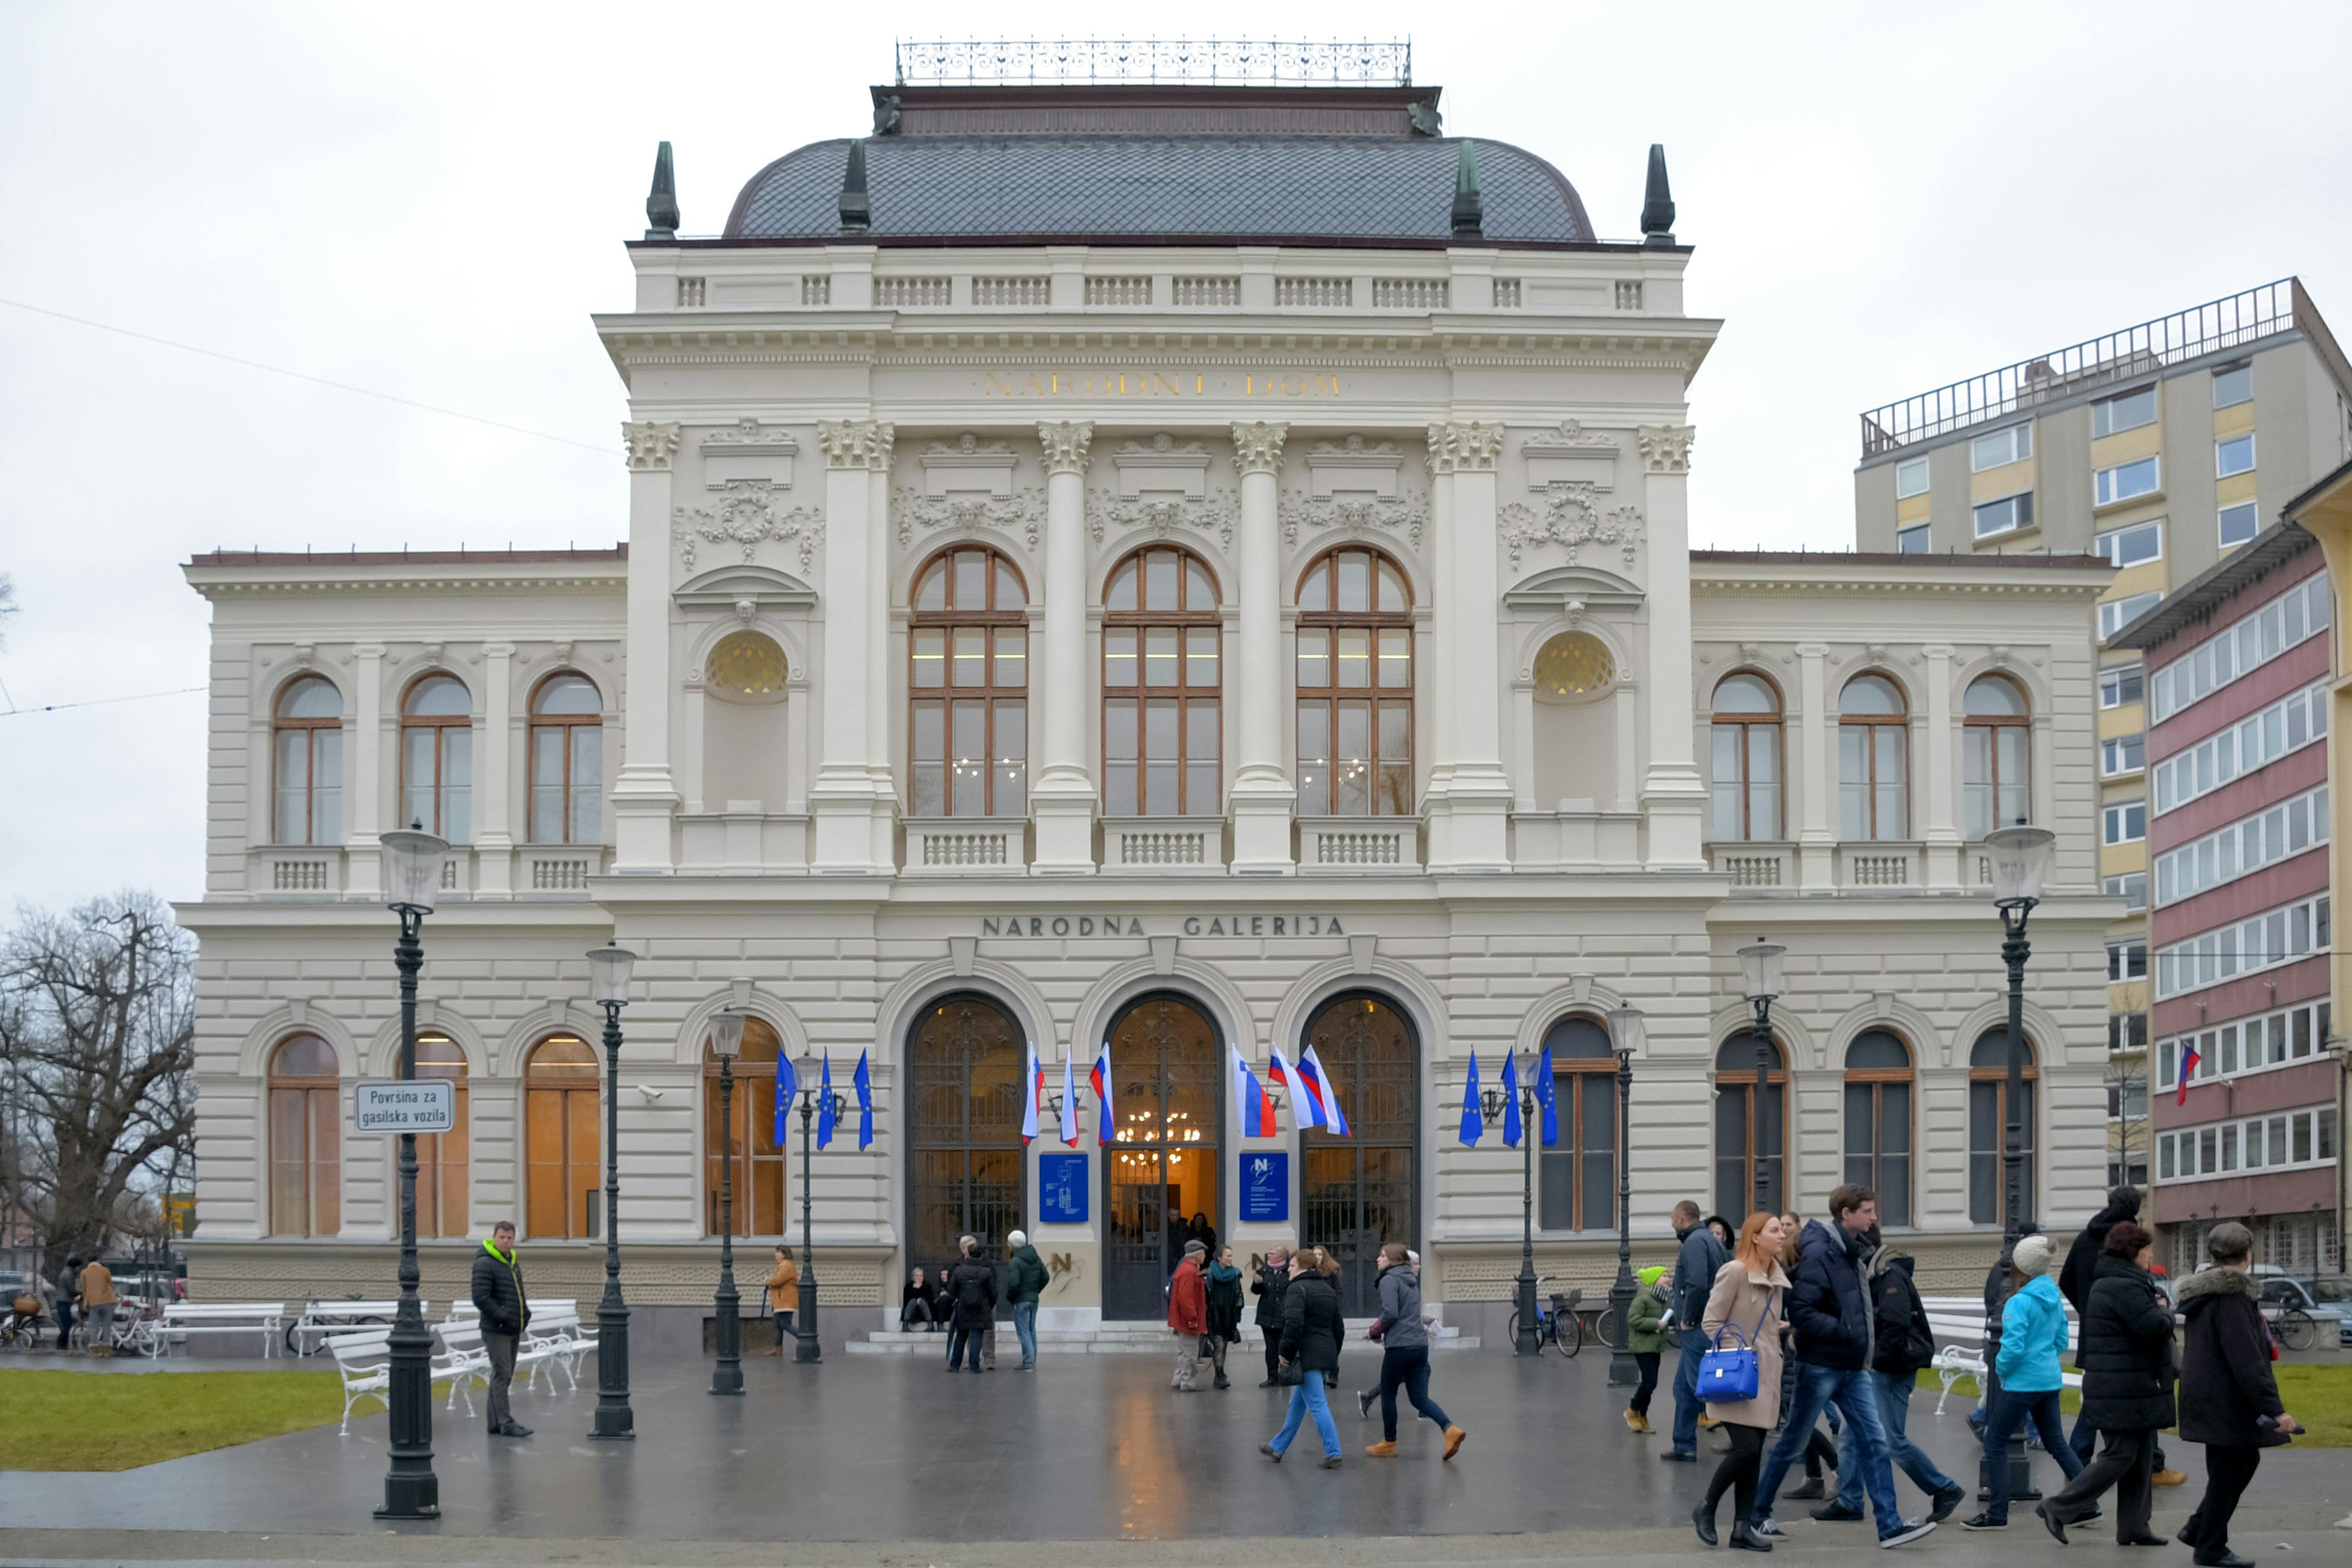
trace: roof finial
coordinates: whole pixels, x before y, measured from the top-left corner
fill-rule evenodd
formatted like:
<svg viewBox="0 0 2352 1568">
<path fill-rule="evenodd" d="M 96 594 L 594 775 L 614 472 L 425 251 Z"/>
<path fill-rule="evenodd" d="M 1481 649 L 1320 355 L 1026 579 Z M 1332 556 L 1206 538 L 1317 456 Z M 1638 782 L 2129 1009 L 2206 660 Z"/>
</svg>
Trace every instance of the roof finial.
<svg viewBox="0 0 2352 1568">
<path fill-rule="evenodd" d="M 1455 187 L 1451 212 L 1451 231 L 1455 238 L 1475 238 L 1483 237 L 1483 204 L 1478 184 L 1474 142 L 1466 139 L 1461 142 Z"/>
<path fill-rule="evenodd" d="M 1652 144 L 1649 155 L 1644 203 L 1640 220 L 1646 247 L 1665 248 L 1675 246 L 1673 228 L 1676 214 L 1675 205 L 1671 197 L 1664 144 Z"/>
<path fill-rule="evenodd" d="M 671 142 L 665 141 L 659 143 L 650 192 L 646 204 L 646 211 L 649 226 L 644 237 L 646 240 L 674 240 L 681 218 L 676 195 Z"/>
<path fill-rule="evenodd" d="M 864 234 L 871 228 L 871 217 L 867 189 L 865 147 L 864 140 L 854 140 L 849 146 L 846 164 L 838 206 L 840 231 L 845 234 Z"/>
</svg>

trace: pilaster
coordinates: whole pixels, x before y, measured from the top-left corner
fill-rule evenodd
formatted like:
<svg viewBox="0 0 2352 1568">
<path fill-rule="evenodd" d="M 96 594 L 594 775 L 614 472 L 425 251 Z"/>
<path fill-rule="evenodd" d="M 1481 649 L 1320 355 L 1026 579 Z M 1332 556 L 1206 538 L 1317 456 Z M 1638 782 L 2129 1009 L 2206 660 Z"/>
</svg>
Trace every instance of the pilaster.
<svg viewBox="0 0 2352 1568">
<path fill-rule="evenodd" d="M 1687 477 L 1695 430 L 1689 426 L 1644 426 L 1637 428 L 1637 443 L 1643 464 L 1648 549 L 1646 681 L 1650 690 L 1650 756 L 1641 795 L 1646 824 L 1647 863 L 1651 869 L 1704 869 L 1704 827 L 1708 792 L 1695 756 L 1694 694 L 1691 651 Z"/>
<path fill-rule="evenodd" d="M 1809 642 L 1796 646 L 1800 664 L 1798 723 L 1802 773 L 1798 780 L 1800 816 L 1800 886 L 1808 890 L 1829 890 L 1835 886 L 1834 853 L 1837 837 L 1831 817 L 1835 776 L 1832 759 L 1833 725 L 1826 696 L 1825 661 L 1829 650 L 1826 644 Z"/>
<path fill-rule="evenodd" d="M 1283 875 L 1295 870 L 1290 829 L 1297 801 L 1296 783 L 1284 764 L 1281 717 L 1291 687 L 1281 648 L 1280 607 L 1282 594 L 1277 481 L 1287 426 L 1278 423 L 1236 423 L 1233 428 L 1240 491 L 1237 656 L 1234 661 L 1238 741 L 1231 805 L 1234 826 L 1234 871 L 1243 875 Z"/>
<path fill-rule="evenodd" d="M 1957 820 L 1952 666 L 1955 650 L 1949 644 L 1926 646 L 1925 810 L 1926 818 L 1922 834 L 1927 858 L 1926 880 L 1931 889 L 1950 891 L 1961 888 L 1961 835 Z"/>
<path fill-rule="evenodd" d="M 1086 753 L 1086 700 L 1088 689 L 1085 641 L 1087 597 L 1084 477 L 1090 459 L 1091 424 L 1082 421 L 1041 422 L 1038 430 L 1047 479 L 1042 658 L 1033 661 L 1032 700 L 1042 704 L 1036 774 L 1030 794 L 1035 837 L 1032 872 L 1056 875 L 1091 874 L 1095 868 L 1092 829 L 1097 796 Z"/>
<path fill-rule="evenodd" d="M 382 644 L 362 644 L 354 647 L 352 747 L 349 760 L 348 823 L 345 889 L 353 895 L 373 895 L 381 890 L 380 838 L 383 818 L 381 790 L 383 770 L 383 660 L 386 650 Z"/>
<path fill-rule="evenodd" d="M 877 774 L 873 682 L 881 678 L 873 638 L 879 595 L 887 590 L 874 563 L 886 528 L 876 506 L 877 475 L 886 483 L 895 428 L 884 422 L 853 420 L 820 423 L 819 438 L 826 463 L 822 647 L 824 692 L 820 763 L 809 803 L 815 820 L 815 869 L 827 874 L 887 873 L 893 869 L 892 795 L 887 762 Z"/>
<path fill-rule="evenodd" d="M 511 817 L 514 731 L 511 687 L 514 644 L 500 642 L 483 645 L 484 723 L 479 752 L 482 764 L 477 812 L 475 891 L 478 897 L 502 898 L 511 896 L 513 867 Z"/>
<path fill-rule="evenodd" d="M 1457 421 L 1431 427 L 1429 436 L 1435 470 L 1446 477 L 1450 494 L 1450 548 L 1441 552 L 1447 567 L 1436 603 L 1440 644 L 1450 645 L 1450 678 L 1437 694 L 1451 709 L 1450 773 L 1431 805 L 1430 865 L 1433 871 L 1501 871 L 1508 866 L 1508 816 L 1514 798 L 1501 758 L 1501 666 L 1498 638 L 1499 594 L 1496 472 L 1505 430 L 1499 423 Z"/>
<path fill-rule="evenodd" d="M 614 784 L 614 872 L 621 874 L 666 874 L 673 866 L 671 824 L 677 803 L 669 760 L 668 648 L 671 613 L 669 525 L 671 471 L 681 429 L 677 423 L 646 421 L 623 424 L 630 482 L 630 550 L 626 622 L 626 697 L 624 723 L 624 762 Z"/>
</svg>

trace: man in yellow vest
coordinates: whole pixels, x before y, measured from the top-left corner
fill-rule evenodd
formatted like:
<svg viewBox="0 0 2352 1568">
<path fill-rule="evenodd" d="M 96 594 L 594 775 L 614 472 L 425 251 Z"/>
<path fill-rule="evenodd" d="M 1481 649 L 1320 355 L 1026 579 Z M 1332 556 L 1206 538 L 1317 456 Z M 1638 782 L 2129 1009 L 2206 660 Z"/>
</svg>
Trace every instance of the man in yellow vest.
<svg viewBox="0 0 2352 1568">
<path fill-rule="evenodd" d="M 520 1339 L 528 1321 L 528 1306 L 520 1266 L 515 1226 L 511 1221 L 499 1222 L 473 1261 L 470 1295 L 478 1314 L 484 1347 L 489 1362 L 490 1378 L 488 1397 L 488 1435 L 519 1437 L 531 1436 L 532 1430 L 513 1421 L 509 1405 L 509 1392 Z"/>
</svg>

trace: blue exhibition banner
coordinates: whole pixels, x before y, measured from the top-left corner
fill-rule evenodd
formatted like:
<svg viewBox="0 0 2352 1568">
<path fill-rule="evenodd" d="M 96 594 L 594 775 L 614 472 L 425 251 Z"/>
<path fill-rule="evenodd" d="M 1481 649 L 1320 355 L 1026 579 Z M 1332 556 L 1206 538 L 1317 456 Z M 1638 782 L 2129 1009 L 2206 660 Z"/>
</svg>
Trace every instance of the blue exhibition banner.
<svg viewBox="0 0 2352 1568">
<path fill-rule="evenodd" d="M 1244 1152 L 1240 1161 L 1242 1172 L 1241 1218 L 1244 1223 L 1286 1222 L 1289 1216 L 1288 1152 L 1284 1151 Z"/>
<path fill-rule="evenodd" d="M 1039 1154 L 1039 1217 L 1042 1224 L 1083 1224 L 1088 1220 L 1087 1156 L 1084 1153 L 1049 1152 Z"/>
</svg>

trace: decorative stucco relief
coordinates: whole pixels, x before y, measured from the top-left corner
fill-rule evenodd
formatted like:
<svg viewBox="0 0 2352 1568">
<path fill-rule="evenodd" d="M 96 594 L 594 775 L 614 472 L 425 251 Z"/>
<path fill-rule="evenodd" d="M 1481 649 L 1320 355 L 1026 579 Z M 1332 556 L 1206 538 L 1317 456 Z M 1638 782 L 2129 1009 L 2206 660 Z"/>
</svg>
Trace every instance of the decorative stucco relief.
<svg viewBox="0 0 2352 1568">
<path fill-rule="evenodd" d="M 1286 490 L 1278 502 L 1285 545 L 1296 546 L 1302 526 L 1352 538 L 1369 538 L 1383 532 L 1391 538 L 1407 537 L 1413 551 L 1420 552 L 1430 516 L 1429 501 L 1425 495 L 1407 494 L 1385 497 L 1354 493 L 1316 496 L 1295 490 Z"/>
<path fill-rule="evenodd" d="M 743 563 L 754 562 L 758 546 L 764 542 L 795 544 L 803 575 L 808 574 L 822 535 L 822 510 L 813 506 L 782 507 L 778 500 L 783 488 L 758 481 L 739 480 L 728 482 L 712 506 L 674 509 L 672 529 L 685 569 L 695 570 L 700 542 L 740 545 Z"/>
<path fill-rule="evenodd" d="M 1021 534 L 1033 551 L 1039 545 L 1045 510 L 1043 486 L 1016 487 L 1005 493 L 959 492 L 932 496 L 911 487 L 901 487 L 893 493 L 892 509 L 896 517 L 898 541 L 903 548 L 911 545 L 917 531 L 993 529 Z"/>
<path fill-rule="evenodd" d="M 1598 488 L 1590 481 L 1564 481 L 1549 486 L 1541 493 L 1540 508 L 1515 501 L 1499 508 L 1498 518 L 1510 567 L 1518 569 L 1525 550 L 1546 543 L 1565 548 L 1574 561 L 1587 543 L 1618 546 L 1625 567 L 1633 567 L 1646 529 L 1640 510 L 1628 505 L 1602 512 L 1598 502 Z"/>
<path fill-rule="evenodd" d="M 1215 533 L 1226 552 L 1231 551 L 1238 517 L 1238 497 L 1231 488 L 1212 487 L 1197 497 L 1169 493 L 1149 493 L 1133 497 L 1097 496 L 1088 497 L 1089 533 L 1097 543 L 1104 542 L 1106 522 L 1122 529 L 1144 529 L 1161 538 L 1171 537 L 1179 528 L 1188 528 L 1205 534 Z"/>
<path fill-rule="evenodd" d="M 671 468 L 674 456 L 680 437 L 681 426 L 677 422 L 623 422 L 622 426 L 627 467 L 634 471 L 667 471 Z"/>
</svg>

